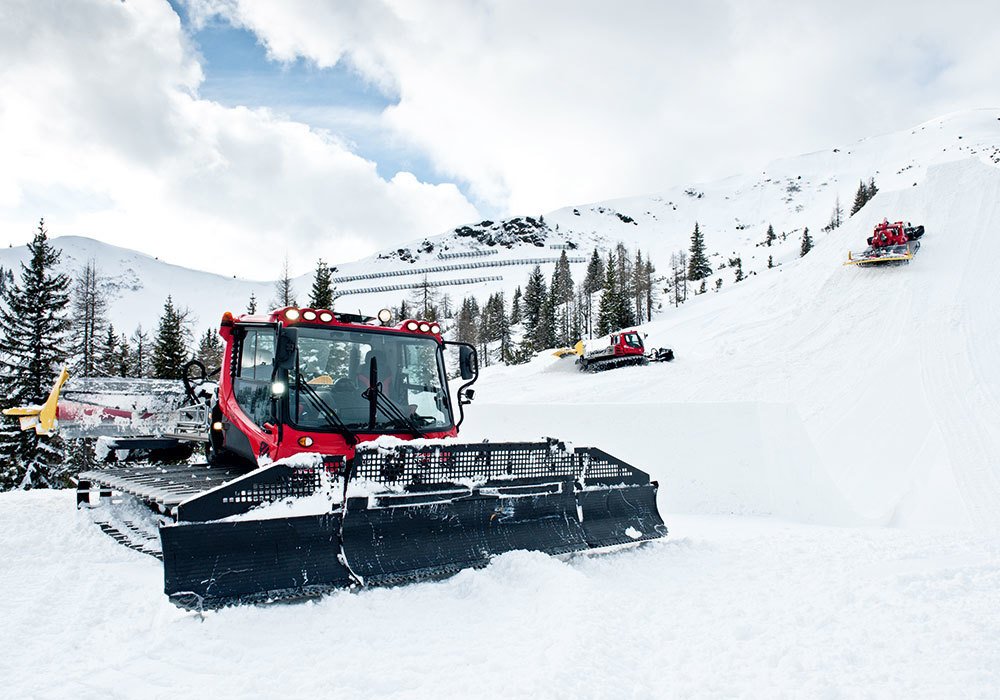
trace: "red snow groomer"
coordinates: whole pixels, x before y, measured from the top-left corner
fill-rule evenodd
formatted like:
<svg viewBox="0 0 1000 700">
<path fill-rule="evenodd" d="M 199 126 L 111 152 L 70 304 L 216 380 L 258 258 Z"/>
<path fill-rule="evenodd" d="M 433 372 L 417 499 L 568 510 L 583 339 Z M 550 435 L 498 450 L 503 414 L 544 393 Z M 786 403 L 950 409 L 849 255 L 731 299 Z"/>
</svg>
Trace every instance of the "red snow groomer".
<svg viewBox="0 0 1000 700">
<path fill-rule="evenodd" d="M 845 265 L 857 265 L 861 266 L 893 264 L 905 264 L 909 262 L 920 247 L 919 239 L 924 235 L 924 225 L 914 226 L 908 222 L 899 221 L 891 223 L 885 218 L 881 223 L 877 224 L 872 236 L 868 238 L 868 248 L 855 257 L 850 251 Z"/>
<path fill-rule="evenodd" d="M 284 308 L 265 315 L 223 316 L 220 332 L 225 344 L 217 385 L 199 362 L 188 363 L 183 381 L 189 404 L 173 411 L 169 427 L 145 433 L 130 422 L 112 437 L 102 432 L 108 456 L 148 455 L 145 459 L 113 463 L 78 474 L 78 505 L 92 508 L 103 529 L 124 545 L 163 559 L 165 592 L 177 606 L 196 609 L 309 596 L 344 587 L 396 584 L 443 577 L 465 568 L 485 566 L 497 554 L 517 549 L 563 554 L 628 545 L 667 536 L 656 503 L 657 484 L 649 475 L 596 448 L 567 446 L 559 441 L 463 444 L 454 440 L 479 371 L 474 346 L 444 341 L 435 322 L 409 319 L 394 323 L 387 309 L 375 318 L 320 309 Z M 88 423 L 57 425 L 60 378 L 48 402 L 13 413 L 26 429 L 87 432 Z M 204 445 L 208 463 L 189 460 L 152 462 L 149 449 L 165 447 L 164 442 Z M 453 396 L 447 381 L 445 349 L 456 347 L 461 384 Z M 153 511 L 148 517 L 137 517 L 136 500 Z"/>
<path fill-rule="evenodd" d="M 637 330 L 624 330 L 596 339 L 579 340 L 573 351 L 578 355 L 577 362 L 581 371 L 600 371 L 617 367 L 632 365 L 646 365 L 649 361 L 645 349 L 642 336 Z M 673 352 L 668 350 L 669 359 L 673 359 Z"/>
</svg>

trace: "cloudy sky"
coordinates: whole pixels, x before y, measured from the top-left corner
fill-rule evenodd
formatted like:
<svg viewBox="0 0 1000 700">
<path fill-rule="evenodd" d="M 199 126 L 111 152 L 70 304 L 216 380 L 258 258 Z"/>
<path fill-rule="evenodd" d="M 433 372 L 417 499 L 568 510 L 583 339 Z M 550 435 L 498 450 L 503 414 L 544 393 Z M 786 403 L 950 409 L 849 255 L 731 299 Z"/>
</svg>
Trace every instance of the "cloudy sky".
<svg viewBox="0 0 1000 700">
<path fill-rule="evenodd" d="M 899 130 L 949 111 L 1000 105 L 1000 50 L 996 36 L 1000 7 L 996 2 L 769 1 L 646 2 L 490 0 L 0 0 L 0 244 L 22 244 L 41 215 L 54 235 L 84 234 L 192 267 L 263 279 L 275 277 L 286 252 L 295 272 L 306 272 L 320 255 L 335 263 L 484 217 L 541 213 L 561 206 L 642 193 L 759 168 L 770 159 L 833 146 L 877 133 Z"/>
</svg>

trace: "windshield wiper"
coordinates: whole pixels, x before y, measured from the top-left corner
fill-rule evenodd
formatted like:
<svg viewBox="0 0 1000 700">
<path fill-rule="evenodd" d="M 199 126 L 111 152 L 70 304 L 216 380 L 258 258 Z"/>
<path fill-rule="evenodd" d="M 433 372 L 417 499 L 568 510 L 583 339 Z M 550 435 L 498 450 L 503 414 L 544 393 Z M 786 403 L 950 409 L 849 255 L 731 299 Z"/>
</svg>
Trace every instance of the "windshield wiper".
<svg viewBox="0 0 1000 700">
<path fill-rule="evenodd" d="M 356 437 L 354 432 L 350 430 L 340 417 L 326 403 L 314 388 L 307 383 L 302 382 L 300 373 L 296 371 L 296 387 L 298 390 L 305 389 L 305 395 L 312 400 L 317 409 L 319 410 L 331 425 L 339 429 L 352 443 L 356 443 Z"/>
<path fill-rule="evenodd" d="M 369 429 L 374 431 L 376 422 L 376 413 L 379 406 L 379 399 L 383 400 L 381 408 L 390 419 L 402 423 L 416 437 L 421 437 L 424 433 L 411 418 L 406 415 L 382 390 L 381 385 L 378 381 L 377 360 L 372 357 L 369 378 L 369 388 L 362 394 L 362 398 L 368 400 L 370 405 L 369 422 Z"/>
</svg>

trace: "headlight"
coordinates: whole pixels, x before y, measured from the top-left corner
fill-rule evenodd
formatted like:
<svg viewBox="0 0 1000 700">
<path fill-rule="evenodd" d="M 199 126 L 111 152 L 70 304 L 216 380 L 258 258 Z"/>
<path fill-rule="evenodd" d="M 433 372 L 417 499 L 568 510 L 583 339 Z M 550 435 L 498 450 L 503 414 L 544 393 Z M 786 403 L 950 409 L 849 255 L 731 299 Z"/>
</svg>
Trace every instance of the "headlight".
<svg viewBox="0 0 1000 700">
<path fill-rule="evenodd" d="M 426 322 L 421 322 L 419 325 L 419 329 L 420 331 L 425 333 L 430 331 L 430 326 L 431 325 Z"/>
<path fill-rule="evenodd" d="M 290 321 L 295 321 L 300 317 L 300 313 L 298 309 L 294 308 L 288 308 L 284 313 L 285 318 Z"/>
<path fill-rule="evenodd" d="M 303 319 L 307 321 L 312 321 L 316 320 L 317 316 L 316 312 L 312 310 L 307 310 L 302 313 Z"/>
<path fill-rule="evenodd" d="M 439 325 L 435 323 L 430 326 L 430 332 L 434 334 L 440 334 L 441 329 Z"/>
<path fill-rule="evenodd" d="M 325 312 L 320 313 L 319 317 L 322 322 L 327 323 L 331 322 L 333 319 L 333 315 L 329 312 Z"/>
<path fill-rule="evenodd" d="M 392 319 L 392 313 L 390 309 L 384 308 L 379 311 L 377 315 L 378 320 L 384 325 L 388 324 Z"/>
<path fill-rule="evenodd" d="M 222 431 L 223 429 L 223 424 L 221 421 L 217 421 L 212 424 L 212 429 L 215 431 Z"/>
</svg>

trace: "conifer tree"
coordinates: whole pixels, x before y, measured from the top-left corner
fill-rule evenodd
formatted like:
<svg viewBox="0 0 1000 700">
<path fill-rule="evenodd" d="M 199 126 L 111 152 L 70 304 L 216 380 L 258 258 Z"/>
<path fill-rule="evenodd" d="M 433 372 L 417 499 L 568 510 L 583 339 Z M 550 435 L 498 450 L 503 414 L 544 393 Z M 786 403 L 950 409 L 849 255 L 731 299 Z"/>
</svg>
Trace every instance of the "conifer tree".
<svg viewBox="0 0 1000 700">
<path fill-rule="evenodd" d="M 586 332 L 589 337 L 593 337 L 594 327 L 593 295 L 605 287 L 606 274 L 603 260 L 595 247 L 588 265 L 583 283 L 583 291 L 585 295 L 585 307 L 582 312 L 585 320 Z"/>
<path fill-rule="evenodd" d="M 737 257 L 735 258 L 731 258 L 728 262 L 730 267 L 734 269 L 735 275 L 734 282 L 739 282 L 744 279 L 744 275 L 742 269 L 742 264 L 741 257 Z"/>
<path fill-rule="evenodd" d="M 596 330 L 597 336 L 603 336 L 617 329 L 618 298 L 620 294 L 617 277 L 617 268 L 615 264 L 613 254 L 609 253 L 608 263 L 605 268 L 605 279 L 599 303 Z"/>
<path fill-rule="evenodd" d="M 119 338 L 112 324 L 108 324 L 102 338 L 102 342 L 98 351 L 98 355 L 96 365 L 96 376 L 111 377 L 118 376 L 120 364 L 120 355 Z"/>
<path fill-rule="evenodd" d="M 871 177 L 868 183 L 867 190 L 868 198 L 868 202 L 876 195 L 879 190 L 875 182 L 874 177 Z"/>
<path fill-rule="evenodd" d="M 314 276 L 313 284 L 310 293 L 309 304 L 312 308 L 321 309 L 332 309 L 334 301 L 331 272 L 326 263 L 322 259 L 318 259 L 317 265 Z"/>
<path fill-rule="evenodd" d="M 804 256 L 813 248 L 813 242 L 811 236 L 810 236 L 808 227 L 805 227 L 802 235 L 800 251 L 800 257 Z"/>
<path fill-rule="evenodd" d="M 123 377 L 127 377 L 131 376 L 132 370 L 132 350 L 129 344 L 128 337 L 123 333 L 119 335 L 118 344 L 118 354 L 116 360 L 116 376 Z"/>
<path fill-rule="evenodd" d="M 218 332 L 210 328 L 200 338 L 195 357 L 209 370 L 220 367 L 222 363 L 222 358 L 223 346 Z"/>
<path fill-rule="evenodd" d="M 525 330 L 525 339 L 530 345 L 534 339 L 534 332 L 539 322 L 541 307 L 547 292 L 544 278 L 540 266 L 536 265 L 530 274 L 523 296 L 522 310 L 523 322 Z"/>
<path fill-rule="evenodd" d="M 700 231 L 699 225 L 696 221 L 691 240 L 690 252 L 687 276 L 689 280 L 694 281 L 705 279 L 712 274 L 712 269 L 706 253 L 704 239 L 703 235 Z"/>
<path fill-rule="evenodd" d="M 102 330 L 106 322 L 107 300 L 100 286 L 101 279 L 94 260 L 89 260 L 78 274 L 73 285 L 72 306 L 71 314 L 73 335 L 70 350 L 74 357 L 72 371 L 75 376 L 87 377 L 94 376 L 99 373 L 98 364 L 99 347 L 102 340 Z"/>
<path fill-rule="evenodd" d="M 420 282 L 414 288 L 410 301 L 411 308 L 419 318 L 430 321 L 435 321 L 438 317 L 438 293 L 436 289 L 425 275 Z"/>
<path fill-rule="evenodd" d="M 855 199 L 850 212 L 850 216 L 855 215 L 867 202 L 869 198 L 868 189 L 866 184 L 863 180 L 859 182 L 859 187 L 856 193 Z"/>
<path fill-rule="evenodd" d="M 250 316 L 256 314 L 257 310 L 257 302 L 255 294 L 251 292 L 247 307 L 247 312 Z"/>
<path fill-rule="evenodd" d="M 765 243 L 769 248 L 777 238 L 773 228 L 773 225 L 769 224 L 766 234 L 765 239 Z"/>
<path fill-rule="evenodd" d="M 407 319 L 411 317 L 410 307 L 406 299 L 402 299 L 399 308 L 398 315 L 399 319 Z"/>
<path fill-rule="evenodd" d="M 774 267 L 773 256 L 769 254 L 767 265 L 768 269 L 772 269 Z"/>
<path fill-rule="evenodd" d="M 272 309 L 277 309 L 289 306 L 297 306 L 297 303 L 290 275 L 288 259 L 286 255 L 283 265 L 281 278 L 275 282 L 275 296 L 270 305 Z"/>
<path fill-rule="evenodd" d="M 150 346 L 149 335 L 142 328 L 141 324 L 136 328 L 131 337 L 131 341 L 133 345 L 130 363 L 130 376 L 138 378 L 144 378 L 149 376 L 151 371 Z"/>
<path fill-rule="evenodd" d="M 519 285 L 515 290 L 512 300 L 512 306 L 510 316 L 510 323 L 513 325 L 521 322 L 521 307 L 522 295 L 521 288 Z"/>
<path fill-rule="evenodd" d="M 41 404 L 47 397 L 60 366 L 66 359 L 66 334 L 70 326 L 66 318 L 69 302 L 69 277 L 55 271 L 61 253 L 48 242 L 44 220 L 40 220 L 36 233 L 28 247 L 28 263 L 21 263 L 20 281 L 9 280 L 5 283 L 0 313 L 0 408 Z M 64 486 L 67 476 L 61 441 L 58 437 L 39 438 L 33 431 L 20 431 L 16 421 L 4 420 L 0 425 L 0 489 Z"/>
<path fill-rule="evenodd" d="M 561 253 L 560 257 L 556 264 L 552 279 L 550 291 L 553 298 L 554 312 L 554 345 L 564 346 L 569 344 L 569 339 L 571 323 L 571 313 L 570 304 L 573 300 L 574 292 L 574 285 L 567 254 L 565 248 Z"/>
<path fill-rule="evenodd" d="M 457 341 L 477 345 L 479 341 L 479 319 L 480 313 L 478 304 L 473 296 L 464 298 L 460 307 L 456 321 L 455 330 L 455 336 Z"/>
<path fill-rule="evenodd" d="M 162 379 L 181 379 L 184 367 L 188 359 L 188 351 L 185 341 L 185 330 L 183 326 L 184 316 L 173 306 L 172 297 L 168 296 L 164 306 L 164 311 L 161 317 L 153 347 L 152 360 L 153 376 Z"/>
<path fill-rule="evenodd" d="M 545 294 L 539 311 L 539 321 L 535 328 L 533 345 L 536 351 L 552 348 L 556 345 L 556 295 L 550 290 L 549 294 Z"/>
</svg>

